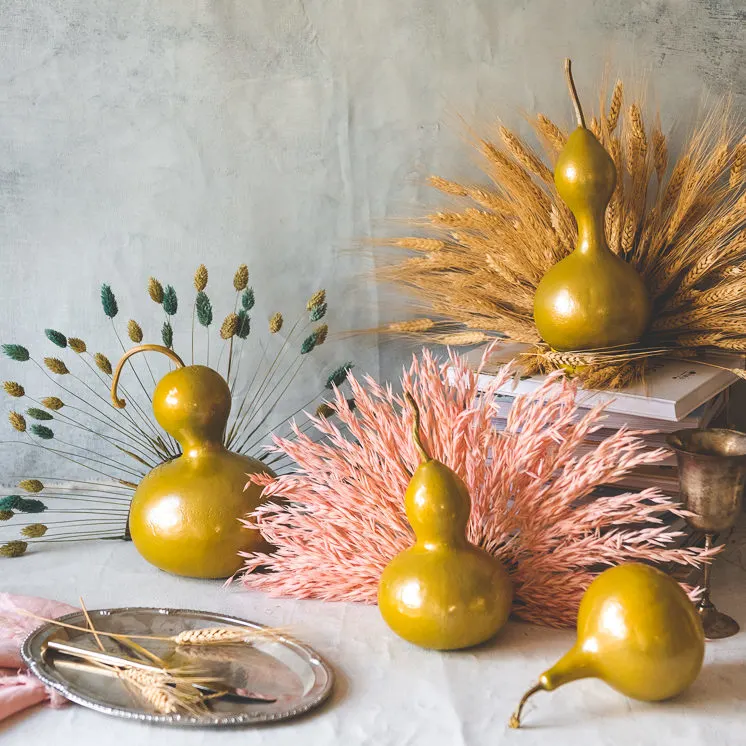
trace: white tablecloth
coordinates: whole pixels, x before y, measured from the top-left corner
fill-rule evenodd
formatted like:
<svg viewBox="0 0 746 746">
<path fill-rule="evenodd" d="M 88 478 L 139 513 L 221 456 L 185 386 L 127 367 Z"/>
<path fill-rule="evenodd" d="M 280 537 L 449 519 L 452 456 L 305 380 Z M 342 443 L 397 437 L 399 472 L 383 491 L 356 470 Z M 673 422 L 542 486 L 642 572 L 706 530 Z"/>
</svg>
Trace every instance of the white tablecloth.
<svg viewBox="0 0 746 746">
<path fill-rule="evenodd" d="M 746 745 L 746 630 L 728 640 L 708 643 L 705 667 L 692 689 L 674 701 L 653 705 L 628 700 L 596 680 L 573 683 L 551 694 L 538 693 L 525 710 L 525 728 L 514 732 L 507 727 L 508 718 L 522 692 L 573 643 L 574 633 L 510 622 L 495 641 L 477 650 L 445 654 L 420 650 L 393 636 L 373 606 L 270 599 L 262 594 L 222 588 L 220 583 L 175 578 L 147 565 L 130 543 L 100 542 L 49 549 L 0 563 L 0 590 L 51 597 L 76 605 L 80 595 L 90 609 L 127 605 L 184 607 L 227 613 L 275 626 L 290 627 L 294 635 L 315 647 L 336 669 L 336 688 L 328 704 L 301 719 L 276 725 L 230 730 L 192 730 L 150 726 L 108 717 L 75 705 L 57 711 L 41 706 L 0 725 L 1 746 L 160 746 L 177 745 L 310 746 L 371 744 L 377 746 L 444 746 L 514 744 L 661 746 L 667 744 Z M 728 554 L 715 565 L 715 600 L 746 627 L 746 531 L 732 534 Z"/>
</svg>

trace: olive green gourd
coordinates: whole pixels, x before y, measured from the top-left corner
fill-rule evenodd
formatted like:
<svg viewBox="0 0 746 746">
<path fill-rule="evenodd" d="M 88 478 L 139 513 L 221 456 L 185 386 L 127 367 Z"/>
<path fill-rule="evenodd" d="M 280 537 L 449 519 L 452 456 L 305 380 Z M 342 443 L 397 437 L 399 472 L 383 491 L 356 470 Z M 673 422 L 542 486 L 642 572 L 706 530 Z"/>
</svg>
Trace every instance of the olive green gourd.
<svg viewBox="0 0 746 746">
<path fill-rule="evenodd" d="M 393 558 L 382 574 L 379 585 L 378 604 L 384 620 L 394 632 L 406 640 L 422 647 L 445 650 L 469 647 L 489 639 L 502 627 L 509 615 L 512 599 L 512 585 L 507 573 L 498 559 L 467 541 L 466 534 L 471 508 L 470 497 L 466 486 L 456 473 L 443 463 L 431 458 L 422 445 L 419 433 L 420 412 L 410 394 L 404 396 L 414 413 L 414 438 L 421 460 L 410 481 L 405 496 L 406 514 L 417 539 L 413 546 Z"/>
<path fill-rule="evenodd" d="M 585 678 L 598 678 L 627 697 L 642 701 L 658 701 L 676 696 L 692 684 L 698 675 L 703 664 L 705 639 L 701 621 L 694 606 L 679 584 L 672 578 L 656 568 L 639 563 L 626 563 L 603 571 L 590 585 L 583 596 L 579 609 L 576 643 L 556 664 L 540 675 L 538 683 L 525 694 L 510 721 L 510 727 L 520 728 L 522 710 L 527 700 L 538 691 L 551 691 L 570 682 Z"/>
<path fill-rule="evenodd" d="M 202 365 L 186 366 L 174 350 L 158 345 L 145 344 L 129 349 L 121 359 L 112 377 L 111 392 L 113 405 L 122 409 L 126 402 L 117 396 L 117 386 L 124 365 L 131 356 L 140 352 L 152 351 L 167 355 L 176 365 L 176 369 L 166 374 L 157 384 L 152 396 L 153 410 L 156 420 L 181 445 L 182 455 L 157 466 L 142 478 L 132 499 L 128 520 L 131 537 L 137 549 L 146 560 L 160 569 L 179 575 L 202 578 L 224 578 L 234 574 L 244 564 L 239 552 L 266 551 L 270 549 L 258 529 L 245 527 L 239 520 L 258 506 L 262 499 L 262 487 L 248 482 L 251 474 L 264 473 L 274 476 L 273 472 L 258 460 L 228 451 L 223 444 L 223 437 L 231 406 L 231 393 L 227 382 L 217 371 Z"/>
<path fill-rule="evenodd" d="M 572 77 L 570 59 L 566 63 L 566 74 L 579 125 L 568 138 L 555 166 L 554 179 L 558 193 L 575 217 L 578 229 L 578 242 L 573 252 L 550 269 L 538 284 L 534 299 L 534 318 L 537 329 L 543 340 L 554 349 L 560 351 L 599 349 L 632 344 L 640 340 L 646 329 L 650 318 L 651 308 L 648 292 L 641 278 L 633 266 L 610 251 L 605 236 L 605 210 L 614 191 L 617 175 L 612 159 L 594 135 L 587 129 Z"/>
</svg>

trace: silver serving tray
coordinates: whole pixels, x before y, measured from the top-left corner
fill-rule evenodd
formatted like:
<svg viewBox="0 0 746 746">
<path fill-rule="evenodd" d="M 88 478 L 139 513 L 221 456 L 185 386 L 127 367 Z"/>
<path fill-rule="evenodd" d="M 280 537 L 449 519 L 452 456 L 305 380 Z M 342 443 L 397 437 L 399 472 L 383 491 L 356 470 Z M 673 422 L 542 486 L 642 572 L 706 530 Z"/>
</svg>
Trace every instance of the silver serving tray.
<svg viewBox="0 0 746 746">
<path fill-rule="evenodd" d="M 195 648 L 188 654 L 177 651 L 171 642 L 138 640 L 162 658 L 169 659 L 176 665 L 199 662 L 234 686 L 246 688 L 277 698 L 272 703 L 239 703 L 213 699 L 210 712 L 203 715 L 157 713 L 127 690 L 119 680 L 93 673 L 54 666 L 45 653 L 46 640 L 55 638 L 94 648 L 91 634 L 65 629 L 48 622 L 30 634 L 21 648 L 22 657 L 35 676 L 71 701 L 109 715 L 130 719 L 180 726 L 220 727 L 266 723 L 295 717 L 321 704 L 332 691 L 333 672 L 327 663 L 310 647 L 282 634 L 250 644 Z M 137 634 L 171 636 L 188 629 L 222 626 L 262 629 L 262 625 L 226 615 L 182 609 L 125 607 L 88 611 L 96 629 L 131 635 Z M 86 621 L 82 612 L 75 612 L 59 618 L 65 623 L 86 627 Z M 111 638 L 101 637 L 107 651 L 121 655 L 122 651 Z"/>
</svg>

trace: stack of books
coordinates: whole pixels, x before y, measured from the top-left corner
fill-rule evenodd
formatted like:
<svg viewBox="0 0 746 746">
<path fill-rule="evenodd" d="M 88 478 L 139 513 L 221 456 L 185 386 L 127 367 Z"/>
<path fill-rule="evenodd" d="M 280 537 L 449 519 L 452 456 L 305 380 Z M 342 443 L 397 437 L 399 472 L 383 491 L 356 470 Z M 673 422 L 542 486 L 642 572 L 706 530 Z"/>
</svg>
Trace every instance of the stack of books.
<svg viewBox="0 0 746 746">
<path fill-rule="evenodd" d="M 665 447 L 666 434 L 682 429 L 726 425 L 728 389 L 739 379 L 728 370 L 708 364 L 672 359 L 652 360 L 644 381 L 617 392 L 579 390 L 577 401 L 579 407 L 578 416 L 583 416 L 588 409 L 600 403 L 606 403 L 605 416 L 601 429 L 589 436 L 584 448 L 590 451 L 599 442 L 623 426 L 646 433 L 642 437 L 648 449 Z M 674 452 L 664 461 L 632 471 L 615 487 L 635 491 L 655 486 L 672 496 L 678 494 L 679 486 Z M 497 397 L 498 409 L 495 426 L 503 430 L 515 395 L 536 391 L 547 378 L 543 374 L 515 378 L 500 389 Z M 488 369 L 479 376 L 479 388 L 484 391 L 498 369 L 526 349 L 526 345 L 506 344 L 495 355 Z M 718 358 L 716 365 L 735 368 L 743 365 L 743 357 L 735 356 L 726 360 Z M 482 349 L 475 349 L 466 356 L 476 366 L 481 359 Z"/>
</svg>

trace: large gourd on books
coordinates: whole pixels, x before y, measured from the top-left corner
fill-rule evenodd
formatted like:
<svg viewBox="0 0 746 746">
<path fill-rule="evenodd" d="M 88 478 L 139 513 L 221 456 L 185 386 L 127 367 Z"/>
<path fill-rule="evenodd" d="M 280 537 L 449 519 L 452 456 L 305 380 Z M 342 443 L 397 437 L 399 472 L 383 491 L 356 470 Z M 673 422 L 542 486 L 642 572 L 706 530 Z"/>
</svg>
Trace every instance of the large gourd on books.
<svg viewBox="0 0 746 746">
<path fill-rule="evenodd" d="M 404 498 L 407 517 L 416 537 L 415 545 L 393 558 L 382 574 L 379 585 L 378 602 L 382 616 L 392 630 L 407 641 L 426 648 L 446 650 L 473 646 L 490 638 L 503 626 L 509 614 L 512 600 L 512 585 L 507 573 L 498 559 L 468 541 L 466 534 L 471 508 L 470 497 L 466 486 L 456 473 L 443 463 L 430 457 L 421 442 L 419 428 L 419 410 L 410 394 L 405 396 L 414 413 L 414 439 L 421 461 L 410 481 Z"/>
<path fill-rule="evenodd" d="M 556 163 L 554 179 L 558 193 L 575 217 L 578 229 L 578 242 L 573 252 L 550 269 L 538 284 L 534 300 L 534 319 L 538 332 L 547 344 L 560 351 L 600 349 L 632 344 L 641 338 L 649 322 L 651 308 L 647 289 L 634 267 L 613 253 L 606 242 L 604 224 L 605 211 L 615 187 L 616 170 L 612 159 L 594 135 L 587 129 L 571 75 L 570 60 L 566 60 L 566 71 L 579 125 L 569 137 Z"/>
<path fill-rule="evenodd" d="M 229 386 L 220 374 L 211 368 L 200 365 L 186 366 L 173 350 L 157 345 L 142 345 L 129 350 L 120 360 L 112 380 L 112 399 L 115 406 L 122 408 L 126 402 L 117 396 L 117 386 L 123 365 L 131 355 L 141 351 L 158 351 L 170 357 L 178 367 L 164 376 L 157 384 L 153 393 L 153 409 L 156 420 L 181 446 L 182 456 L 154 467 L 139 483 L 132 500 L 129 517 L 129 528 L 134 544 L 143 557 L 158 568 L 179 575 L 204 578 L 223 578 L 234 574 L 243 564 L 238 552 L 268 551 L 269 547 L 258 530 L 245 527 L 238 520 L 256 508 L 261 499 L 261 486 L 246 484 L 249 474 L 271 471 L 258 460 L 228 451 L 222 443 L 231 405 Z"/>
</svg>

